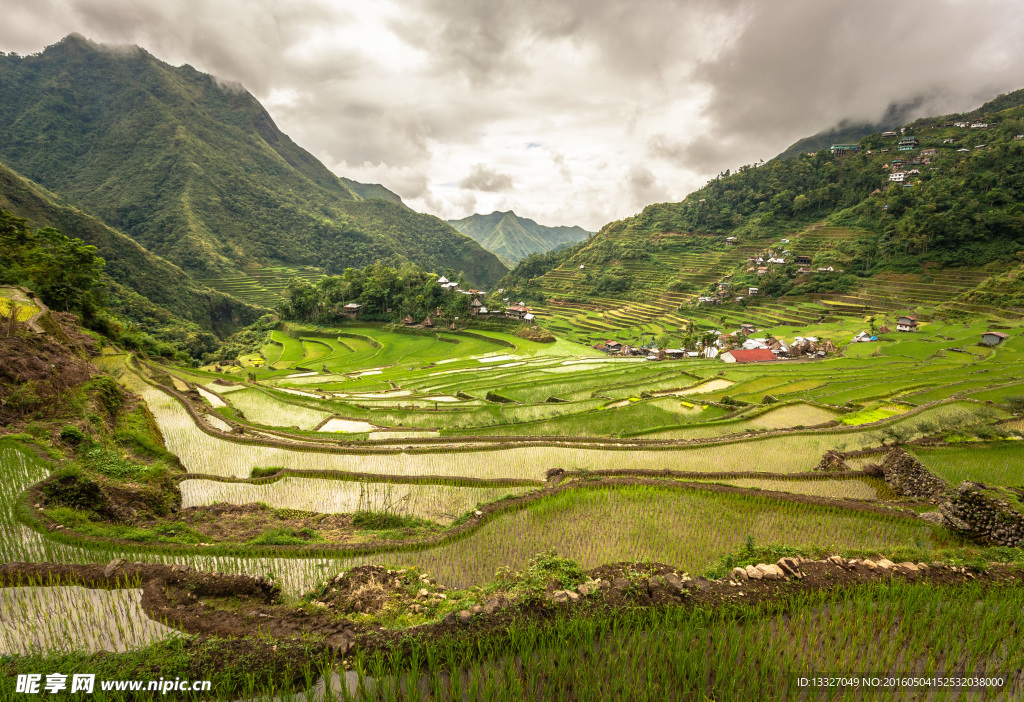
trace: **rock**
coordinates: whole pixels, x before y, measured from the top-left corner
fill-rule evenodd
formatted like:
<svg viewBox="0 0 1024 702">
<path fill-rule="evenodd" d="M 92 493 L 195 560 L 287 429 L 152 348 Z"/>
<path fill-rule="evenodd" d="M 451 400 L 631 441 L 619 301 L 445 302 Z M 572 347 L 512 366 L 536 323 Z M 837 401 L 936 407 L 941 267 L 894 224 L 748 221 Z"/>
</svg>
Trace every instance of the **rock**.
<svg viewBox="0 0 1024 702">
<path fill-rule="evenodd" d="M 663 583 L 659 577 L 653 577 L 648 579 L 647 584 L 648 591 L 653 595 L 656 592 L 663 587 Z"/>
<path fill-rule="evenodd" d="M 607 590 L 611 588 L 611 584 L 608 580 L 604 579 L 600 579 L 596 581 L 597 583 L 597 587 L 602 590 Z"/>
<path fill-rule="evenodd" d="M 473 615 L 478 614 L 482 612 L 483 608 L 479 605 L 474 605 L 470 610 Z"/>
<path fill-rule="evenodd" d="M 664 576 L 665 585 L 670 592 L 677 595 L 681 594 L 683 591 L 683 581 L 674 573 L 670 573 Z"/>
<path fill-rule="evenodd" d="M 896 564 L 889 560 L 883 557 L 876 564 L 880 570 L 888 571 L 895 567 Z"/>
<path fill-rule="evenodd" d="M 430 593 L 429 593 L 428 589 L 422 588 L 417 591 L 416 597 L 419 598 L 424 598 L 428 597 Z"/>
<path fill-rule="evenodd" d="M 436 592 L 432 594 L 432 598 L 433 597 L 439 600 L 445 600 L 447 599 L 447 595 L 443 593 Z"/>
<path fill-rule="evenodd" d="M 896 493 L 907 496 L 930 498 L 939 497 L 947 493 L 949 488 L 945 481 L 929 471 L 923 464 L 900 447 L 896 447 L 889 451 L 882 465 L 883 474 L 887 483 Z"/>
<path fill-rule="evenodd" d="M 492 598 L 487 600 L 483 606 L 483 612 L 487 614 L 492 614 L 503 607 L 504 599 Z"/>
<path fill-rule="evenodd" d="M 778 567 L 786 574 L 795 577 L 799 571 L 799 563 L 796 559 L 789 557 L 782 557 L 777 563 Z"/>
<path fill-rule="evenodd" d="M 1024 488 L 996 487 L 970 481 L 963 481 L 949 501 L 940 507 L 946 525 L 980 543 L 1014 547 L 1024 543 L 1024 509 L 1021 505 L 1024 500 Z"/>
<path fill-rule="evenodd" d="M 700 591 L 705 592 L 711 589 L 711 581 L 706 578 L 698 576 L 698 577 L 688 581 L 686 581 L 686 586 Z"/>
<path fill-rule="evenodd" d="M 417 604 L 411 604 L 409 607 L 410 611 L 411 611 L 416 614 L 422 612 L 423 608 L 421 605 Z"/>
<path fill-rule="evenodd" d="M 785 573 L 780 567 L 774 564 L 759 564 L 755 567 L 763 573 L 763 578 L 766 580 L 785 580 Z"/>
<path fill-rule="evenodd" d="M 927 512 L 919 513 L 919 517 L 923 520 L 933 524 L 942 525 L 945 523 L 945 517 L 941 511 L 933 511 Z"/>
<path fill-rule="evenodd" d="M 745 569 L 741 567 L 734 567 L 731 572 L 733 579 L 739 582 L 749 581 L 749 577 Z"/>
<path fill-rule="evenodd" d="M 612 580 L 611 584 L 611 588 L 617 590 L 623 590 L 629 587 L 630 583 L 626 578 L 617 577 Z"/>
<path fill-rule="evenodd" d="M 126 559 L 120 558 L 115 558 L 108 563 L 104 569 L 103 573 L 104 577 L 111 578 L 124 564 Z"/>
<path fill-rule="evenodd" d="M 873 571 L 877 569 L 877 565 L 874 560 L 868 559 L 863 560 L 863 565 L 867 567 L 869 570 Z"/>
<path fill-rule="evenodd" d="M 845 463 L 845 458 L 844 454 L 836 450 L 830 450 L 825 453 L 817 466 L 812 471 L 831 472 L 841 472 L 850 470 L 849 466 Z"/>
<path fill-rule="evenodd" d="M 835 555 L 828 557 L 827 561 L 838 567 L 842 567 L 846 564 L 844 560 L 841 556 Z"/>
<path fill-rule="evenodd" d="M 311 605 L 317 608 L 326 608 L 327 604 L 324 602 L 316 600 L 311 601 Z"/>
<path fill-rule="evenodd" d="M 922 571 L 926 571 L 929 570 L 929 566 L 923 562 L 919 562 L 917 565 L 918 569 Z"/>
<path fill-rule="evenodd" d="M 585 597 L 589 595 L 591 591 L 589 586 L 585 584 L 582 584 L 577 587 L 577 591 L 579 595 Z"/>
<path fill-rule="evenodd" d="M 466 610 L 462 610 L 458 612 L 457 619 L 458 623 L 462 625 L 468 625 L 473 620 L 473 615 L 470 611 Z"/>
<path fill-rule="evenodd" d="M 551 600 L 560 604 L 579 601 L 579 595 L 573 591 L 567 590 L 560 590 L 552 593 Z"/>
<path fill-rule="evenodd" d="M 904 562 L 897 565 L 895 569 L 912 579 L 915 579 L 919 576 L 920 572 L 919 568 L 914 564 L 910 562 Z"/>
<path fill-rule="evenodd" d="M 764 576 L 763 572 L 756 567 L 752 565 L 748 565 L 745 569 L 746 574 L 749 580 L 761 580 Z"/>
</svg>

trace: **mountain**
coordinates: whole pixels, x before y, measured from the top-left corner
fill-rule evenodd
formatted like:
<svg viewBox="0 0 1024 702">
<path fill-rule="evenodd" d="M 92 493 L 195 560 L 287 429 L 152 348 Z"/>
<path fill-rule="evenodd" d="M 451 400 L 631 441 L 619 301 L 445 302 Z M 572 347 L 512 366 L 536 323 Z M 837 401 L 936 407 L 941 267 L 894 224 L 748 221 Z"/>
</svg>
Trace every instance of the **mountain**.
<svg viewBox="0 0 1024 702">
<path fill-rule="evenodd" d="M 503 285 L 517 298 L 530 300 L 552 330 L 578 331 L 581 338 L 596 338 L 618 328 L 671 328 L 698 319 L 714 325 L 747 320 L 766 328 L 783 324 L 801 325 L 825 316 L 887 314 L 897 309 L 925 316 L 1013 318 L 1022 314 L 1019 272 L 1024 252 L 1024 89 L 999 97 L 970 112 L 917 119 L 899 126 L 896 136 L 875 132 L 860 139 L 856 152 L 832 153 L 825 149 L 727 171 L 680 202 L 651 204 L 634 216 L 607 224 L 578 248 L 539 264 L 526 276 L 509 275 Z M 725 300 L 720 306 L 696 307 L 697 297 Z M 758 257 L 777 259 L 774 264 L 755 262 Z"/>
<path fill-rule="evenodd" d="M 111 306 L 121 317 L 151 331 L 178 325 L 182 319 L 193 323 L 200 329 L 223 337 L 241 327 L 252 323 L 265 311 L 199 284 L 177 266 L 151 253 L 127 236 L 72 206 L 56 195 L 0 163 L 0 208 L 28 221 L 29 228 L 53 227 L 60 230 L 67 236 L 97 247 L 97 254 L 106 260 L 104 271 L 109 278 L 108 287 Z"/>
<path fill-rule="evenodd" d="M 827 149 L 834 144 L 858 143 L 861 139 L 872 134 L 891 130 L 908 121 L 910 117 L 920 106 L 920 101 L 890 105 L 885 114 L 878 122 L 869 123 L 846 120 L 832 128 L 798 140 L 775 158 L 788 159 L 803 153 L 815 153 L 821 149 Z"/>
<path fill-rule="evenodd" d="M 461 220 L 448 220 L 450 224 L 459 231 L 479 242 L 482 247 L 496 255 L 511 267 L 532 253 L 541 253 L 587 239 L 590 233 L 578 226 L 566 226 L 550 227 L 537 224 L 534 220 L 520 217 L 510 210 L 506 212 L 495 211 L 488 215 L 474 214 Z"/>
<path fill-rule="evenodd" d="M 333 273 L 383 260 L 411 261 L 433 271 L 462 271 L 471 282 L 490 285 L 506 272 L 499 259 L 436 217 L 411 211 L 382 187 L 343 181 L 278 129 L 262 105 L 243 88 L 227 85 L 188 66 L 172 67 L 137 47 L 107 47 L 73 34 L 33 56 L 0 55 L 0 161 L 71 202 L 199 279 L 238 275 L 246 269 L 280 265 L 315 266 Z"/>
<path fill-rule="evenodd" d="M 388 201 L 399 204 L 404 204 L 400 196 L 380 184 L 365 184 L 344 177 L 340 177 L 341 182 L 357 195 L 364 200 L 377 199 Z"/>
</svg>

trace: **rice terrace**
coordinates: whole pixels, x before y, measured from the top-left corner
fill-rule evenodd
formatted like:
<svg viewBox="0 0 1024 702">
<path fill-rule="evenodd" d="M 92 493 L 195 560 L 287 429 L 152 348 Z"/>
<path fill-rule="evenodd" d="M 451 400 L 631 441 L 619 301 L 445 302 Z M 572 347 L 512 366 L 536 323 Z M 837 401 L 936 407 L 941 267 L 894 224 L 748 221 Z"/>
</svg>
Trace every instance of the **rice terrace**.
<svg viewBox="0 0 1024 702">
<path fill-rule="evenodd" d="M 546 249 L 535 241 L 549 228 L 496 211 L 492 233 L 415 212 L 384 187 L 338 178 L 282 134 L 252 95 L 227 91 L 190 67 L 174 68 L 145 53 L 103 51 L 75 34 L 37 55 L 0 54 L 0 86 L 64 80 L 99 105 L 106 90 L 158 122 L 179 114 L 171 153 L 157 139 L 88 142 L 117 155 L 75 157 L 92 179 L 48 174 L 48 161 L 1 147 L 0 233 L 0 699 L 433 700 L 1024 700 L 1024 325 L 1024 91 L 1003 95 L 975 110 L 868 130 L 716 177 L 681 202 L 655 204 L 592 233 L 577 227 Z M 189 186 L 148 179 L 167 154 L 190 149 Z M 43 144 L 29 121 L 0 124 L 26 144 Z M 125 128 L 100 110 L 82 122 L 81 131 Z M 20 93 L 2 98 L 27 116 L 32 101 Z M 91 199 L 104 188 L 120 193 L 115 207 Z M 134 197 L 149 202 L 146 214 L 124 215 Z M 500 259 L 478 241 L 501 241 Z M 180 127 L 207 120 L 209 131 Z"/>
</svg>

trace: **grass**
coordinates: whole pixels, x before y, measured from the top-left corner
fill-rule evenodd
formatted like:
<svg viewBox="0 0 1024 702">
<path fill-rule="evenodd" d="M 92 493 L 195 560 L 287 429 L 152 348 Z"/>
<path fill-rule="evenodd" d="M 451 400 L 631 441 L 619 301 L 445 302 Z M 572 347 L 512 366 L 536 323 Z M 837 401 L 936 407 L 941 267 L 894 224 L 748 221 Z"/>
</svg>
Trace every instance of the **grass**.
<svg viewBox="0 0 1024 702">
<path fill-rule="evenodd" d="M 913 448 L 912 452 L 927 468 L 944 478 L 953 485 L 957 485 L 962 481 L 967 480 L 998 485 L 1019 486 L 1024 485 L 1024 441 L 1005 441 L 992 444 L 965 444 L 954 446 L 931 448 Z"/>
</svg>

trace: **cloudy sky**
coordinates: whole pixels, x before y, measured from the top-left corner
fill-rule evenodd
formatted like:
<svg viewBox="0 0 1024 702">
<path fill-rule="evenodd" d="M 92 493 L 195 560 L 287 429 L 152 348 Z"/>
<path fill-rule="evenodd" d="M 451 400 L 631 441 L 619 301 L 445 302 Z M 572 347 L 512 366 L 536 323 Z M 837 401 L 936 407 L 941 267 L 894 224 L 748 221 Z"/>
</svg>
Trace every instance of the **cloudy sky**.
<svg viewBox="0 0 1024 702">
<path fill-rule="evenodd" d="M 920 113 L 935 114 L 970 108 L 998 93 L 1024 87 L 1024 2 L 1017 0 L 383 0 L 0 0 L 0 50 L 32 53 L 74 31 L 101 42 L 138 45 L 174 65 L 185 63 L 243 85 L 265 104 L 281 128 L 341 176 L 387 185 L 416 209 L 448 218 L 508 208 L 546 224 L 579 224 L 590 229 L 636 212 L 650 202 L 680 199 L 720 171 L 774 156 L 794 141 L 847 120 L 877 120 L 891 104 L 918 103 Z"/>
</svg>

